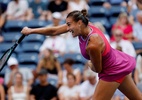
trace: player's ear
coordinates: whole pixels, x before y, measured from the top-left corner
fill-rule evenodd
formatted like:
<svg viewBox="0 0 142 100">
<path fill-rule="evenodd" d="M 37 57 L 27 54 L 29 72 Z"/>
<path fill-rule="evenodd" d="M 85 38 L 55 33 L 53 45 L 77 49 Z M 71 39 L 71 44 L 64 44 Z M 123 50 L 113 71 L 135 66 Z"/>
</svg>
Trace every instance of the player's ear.
<svg viewBox="0 0 142 100">
<path fill-rule="evenodd" d="M 82 22 L 80 19 L 77 23 L 79 27 L 81 26 Z"/>
</svg>

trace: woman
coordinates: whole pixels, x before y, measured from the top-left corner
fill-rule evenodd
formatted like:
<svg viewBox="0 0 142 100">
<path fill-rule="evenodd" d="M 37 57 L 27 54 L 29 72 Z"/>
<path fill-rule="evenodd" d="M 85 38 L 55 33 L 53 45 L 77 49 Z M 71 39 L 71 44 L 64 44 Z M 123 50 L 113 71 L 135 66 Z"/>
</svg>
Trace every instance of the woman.
<svg viewBox="0 0 142 100">
<path fill-rule="evenodd" d="M 8 93 L 8 100 L 29 100 L 29 94 L 30 88 L 28 86 L 24 86 L 22 83 L 23 77 L 21 73 L 19 72 L 18 72 L 15 74 L 14 85 L 9 88 Z"/>
<path fill-rule="evenodd" d="M 53 51 L 49 49 L 45 49 L 44 51 L 43 49 L 43 55 L 42 53 L 43 57 L 42 60 L 41 58 L 37 66 L 36 71 L 37 73 L 40 72 L 41 69 L 43 68 L 47 70 L 49 74 L 48 77 L 53 78 L 59 79 L 58 80 L 58 85 L 62 84 L 62 72 L 60 64 L 54 56 L 53 52 L 51 52 Z"/>
<path fill-rule="evenodd" d="M 77 86 L 75 82 L 76 78 L 75 78 L 74 74 L 70 73 L 68 73 L 66 77 L 67 77 L 67 85 L 63 85 L 59 88 L 58 92 L 59 98 L 59 100 L 79 100 L 79 86 Z"/>
<path fill-rule="evenodd" d="M 74 11 L 69 13 L 66 19 L 66 24 L 60 26 L 48 28 L 39 28 L 33 29 L 26 27 L 22 30 L 22 33 L 26 35 L 34 33 L 37 33 L 47 35 L 57 35 L 65 32 L 70 31 L 74 37 L 78 36 L 79 38 L 80 49 L 82 54 L 86 59 L 90 60 L 91 63 L 89 64 L 91 69 L 95 72 L 99 73 L 99 81 L 96 88 L 95 92 L 93 96 L 93 100 L 110 100 L 114 93 L 117 88 L 126 95 L 129 99 L 134 100 L 142 100 L 142 99 L 141 95 L 139 91 L 136 87 L 130 75 L 135 66 L 135 59 L 132 57 L 112 48 L 111 47 L 107 40 L 101 31 L 94 26 L 92 24 L 88 23 L 88 19 L 86 17 L 86 10 L 81 10 L 83 11 Z"/>
<path fill-rule="evenodd" d="M 68 73 L 71 73 L 75 75 L 76 81 L 75 79 L 75 84 L 79 85 L 81 82 L 81 73 L 79 69 L 80 68 L 73 68 L 73 64 L 75 63 L 73 59 L 69 58 L 65 59 L 65 61 L 63 63 L 63 68 L 64 66 L 65 70 L 63 70 L 63 84 L 66 84 L 67 82 L 67 77 L 66 77 Z"/>
<path fill-rule="evenodd" d="M 121 13 L 120 13 L 116 22 L 112 27 L 112 33 L 113 31 L 113 30 L 117 29 L 121 29 L 122 30 L 124 34 L 123 38 L 126 40 L 130 40 L 130 41 L 134 40 L 133 31 L 132 26 L 129 21 L 128 18 L 128 17 L 127 13 L 123 12 Z"/>
</svg>

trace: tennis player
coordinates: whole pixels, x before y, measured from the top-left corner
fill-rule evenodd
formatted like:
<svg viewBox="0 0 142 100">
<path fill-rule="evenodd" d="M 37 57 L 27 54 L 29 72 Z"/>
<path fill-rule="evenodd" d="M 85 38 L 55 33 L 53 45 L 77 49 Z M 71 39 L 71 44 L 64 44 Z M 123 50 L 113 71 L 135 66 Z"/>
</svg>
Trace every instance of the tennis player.
<svg viewBox="0 0 142 100">
<path fill-rule="evenodd" d="M 46 28 L 33 28 L 33 29 L 26 27 L 25 26 L 21 32 L 26 35 L 33 34 L 31 33 L 36 33 L 50 36 L 57 35 L 70 31 L 74 37 L 78 36 L 80 47 L 81 52 L 83 56 L 87 59 L 91 61 L 90 67 L 93 71 L 98 73 L 99 75 L 99 81 L 94 94 L 93 96 L 93 100 L 110 100 L 114 93 L 117 88 L 123 93 L 131 100 L 142 100 L 142 97 L 140 92 L 135 85 L 130 75 L 136 65 L 135 59 L 132 57 L 120 51 L 113 49 L 110 45 L 105 37 L 102 32 L 90 23 L 89 22 L 86 16 L 87 14 L 86 10 L 81 10 L 83 11 L 76 11 L 70 12 L 67 16 L 66 20 L 66 24 L 55 27 Z"/>
</svg>

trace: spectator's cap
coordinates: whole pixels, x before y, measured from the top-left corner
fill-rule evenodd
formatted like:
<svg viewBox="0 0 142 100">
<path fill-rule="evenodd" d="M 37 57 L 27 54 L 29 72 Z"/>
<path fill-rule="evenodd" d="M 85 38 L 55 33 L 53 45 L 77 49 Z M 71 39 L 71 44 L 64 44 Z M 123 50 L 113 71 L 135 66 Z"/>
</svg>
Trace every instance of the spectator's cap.
<svg viewBox="0 0 142 100">
<path fill-rule="evenodd" d="M 48 73 L 49 72 L 45 69 L 41 69 L 38 73 L 38 75 L 43 75 Z"/>
<path fill-rule="evenodd" d="M 16 58 L 12 57 L 10 57 L 7 63 L 8 66 L 17 65 L 18 65 L 18 62 Z"/>
<path fill-rule="evenodd" d="M 87 77 L 96 77 L 98 75 L 96 73 L 89 69 L 87 69 L 86 71 L 85 69 L 84 75 Z"/>
<path fill-rule="evenodd" d="M 60 12 L 54 12 L 52 15 L 53 18 L 57 19 L 61 19 L 62 16 Z"/>
</svg>

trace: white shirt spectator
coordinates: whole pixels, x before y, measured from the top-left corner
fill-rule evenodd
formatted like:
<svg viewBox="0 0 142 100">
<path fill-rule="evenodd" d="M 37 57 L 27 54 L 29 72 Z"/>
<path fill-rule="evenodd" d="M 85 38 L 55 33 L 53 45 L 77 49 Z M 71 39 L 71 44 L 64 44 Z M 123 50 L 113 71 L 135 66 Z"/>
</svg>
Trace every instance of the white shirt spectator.
<svg viewBox="0 0 142 100">
<path fill-rule="evenodd" d="M 67 75 L 67 71 L 65 70 L 63 70 L 63 84 L 67 84 L 67 76 L 66 78 Z M 73 73 L 76 77 L 76 74 L 80 72 L 80 69 L 77 68 L 73 70 Z"/>
<path fill-rule="evenodd" d="M 45 49 L 47 48 L 53 50 L 54 54 L 55 52 L 55 57 L 57 53 L 57 57 L 60 53 L 65 53 L 66 48 L 66 44 L 64 43 L 66 43 L 64 38 L 60 36 L 51 36 L 53 37 L 48 37 L 43 43 L 40 48 L 40 52 Z"/>
<path fill-rule="evenodd" d="M 74 37 L 73 38 L 72 33 L 68 32 L 66 33 L 61 35 L 64 39 L 65 37 L 66 43 L 66 48 L 67 46 L 66 51 L 66 53 L 80 53 L 79 42 L 79 41 L 78 37 Z"/>
<path fill-rule="evenodd" d="M 94 93 L 96 86 L 96 84 L 92 85 L 93 84 L 89 84 L 91 83 L 87 80 L 83 82 L 80 86 L 80 96 L 81 98 L 86 97 L 91 97 Z"/>
<path fill-rule="evenodd" d="M 58 94 L 60 94 L 60 93 L 64 95 L 64 97 L 76 97 L 74 96 L 78 95 L 79 91 L 79 86 L 76 85 L 71 88 L 70 88 L 66 85 L 64 85 L 60 87 L 58 91 Z"/>
<path fill-rule="evenodd" d="M 89 7 L 86 2 L 85 0 L 79 0 L 79 3 L 77 3 L 73 0 L 74 1 L 69 1 L 69 5 L 70 9 L 69 7 L 70 11 L 79 10 L 80 12 L 83 8 L 84 9 L 88 10 L 89 8 Z"/>
<path fill-rule="evenodd" d="M 23 83 L 24 85 L 28 85 L 28 80 L 33 79 L 33 75 L 31 70 L 27 68 L 19 68 L 18 71 L 22 74 L 23 78 Z M 6 70 L 4 80 L 5 84 L 9 84 L 8 83 L 10 79 L 11 70 L 7 69 Z M 14 83 L 14 80 L 13 81 Z"/>
<path fill-rule="evenodd" d="M 112 42 L 111 45 L 115 50 L 117 46 L 117 44 L 122 47 L 122 51 L 127 54 L 131 56 L 136 57 L 136 53 L 134 48 L 131 42 L 127 40 L 122 40 L 124 39 L 120 40 L 120 42 L 119 43 L 115 42 Z"/>
<path fill-rule="evenodd" d="M 15 17 L 19 17 L 23 15 L 24 15 L 28 8 L 28 4 L 27 0 L 19 0 L 19 2 L 17 5 L 15 1 L 11 1 L 8 5 L 7 11 L 7 15 L 11 15 Z"/>
<path fill-rule="evenodd" d="M 142 41 L 142 24 L 138 23 L 140 22 L 135 22 L 137 23 L 134 23 L 133 28 L 133 35 L 140 41 Z"/>
</svg>

